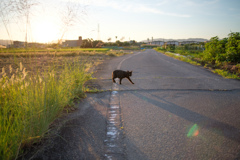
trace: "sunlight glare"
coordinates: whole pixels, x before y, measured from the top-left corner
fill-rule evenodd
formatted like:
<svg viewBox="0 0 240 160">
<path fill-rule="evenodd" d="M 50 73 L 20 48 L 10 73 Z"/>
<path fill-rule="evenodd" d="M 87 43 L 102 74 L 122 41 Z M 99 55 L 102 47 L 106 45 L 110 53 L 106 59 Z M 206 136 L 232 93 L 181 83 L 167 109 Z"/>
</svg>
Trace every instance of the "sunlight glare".
<svg viewBox="0 0 240 160">
<path fill-rule="evenodd" d="M 195 137 L 199 135 L 199 129 L 197 124 L 194 124 L 190 129 L 187 135 L 187 137 Z"/>
<path fill-rule="evenodd" d="M 37 22 L 33 35 L 33 39 L 37 40 L 36 41 L 36 42 L 45 43 L 52 42 L 53 40 L 57 40 L 59 36 L 58 35 L 58 28 L 54 23 L 47 21 L 42 21 L 38 23 Z"/>
</svg>

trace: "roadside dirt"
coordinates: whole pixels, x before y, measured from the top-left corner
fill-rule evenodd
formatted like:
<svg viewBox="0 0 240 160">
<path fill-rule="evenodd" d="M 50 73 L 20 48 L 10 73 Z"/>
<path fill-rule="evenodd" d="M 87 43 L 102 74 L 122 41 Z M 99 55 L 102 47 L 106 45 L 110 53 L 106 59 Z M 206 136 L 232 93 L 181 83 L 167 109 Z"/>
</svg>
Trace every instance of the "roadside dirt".
<svg viewBox="0 0 240 160">
<path fill-rule="evenodd" d="M 104 143 L 106 131 L 106 120 L 107 108 L 109 104 L 110 91 L 103 92 L 91 93 L 86 93 L 86 99 L 76 100 L 75 108 L 70 108 L 51 124 L 49 131 L 41 140 L 41 141 L 34 144 L 31 147 L 27 146 L 24 149 L 24 153 L 20 154 L 18 160 L 30 160 L 28 159 L 36 160 L 46 160 L 77 159 L 75 160 L 84 159 L 104 159 Z M 105 58 L 102 64 L 96 65 L 89 70 L 89 72 L 94 72 L 93 77 L 98 77 L 98 71 L 104 70 L 105 63 L 109 63 L 107 62 L 113 58 Z M 90 90 L 101 91 L 100 83 L 97 78 L 89 81 L 85 84 Z"/>
<path fill-rule="evenodd" d="M 54 122 L 51 127 L 52 129 L 49 133 L 49 135 L 40 142 L 25 150 L 26 153 L 17 159 L 22 159 L 27 160 L 31 159 L 46 160 L 63 160 L 69 159 L 73 160 L 86 159 L 104 159 L 104 142 L 106 131 L 106 116 L 110 93 L 108 92 L 104 92 L 100 93 L 88 93 L 86 98 L 82 100 L 76 104 L 77 108 L 74 112 L 66 114 L 66 113 Z"/>
</svg>

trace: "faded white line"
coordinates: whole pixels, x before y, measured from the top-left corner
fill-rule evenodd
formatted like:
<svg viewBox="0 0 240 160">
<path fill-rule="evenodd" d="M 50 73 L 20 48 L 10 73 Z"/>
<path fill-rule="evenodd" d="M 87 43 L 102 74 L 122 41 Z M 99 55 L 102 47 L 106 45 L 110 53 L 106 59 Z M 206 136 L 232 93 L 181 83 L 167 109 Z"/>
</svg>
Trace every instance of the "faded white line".
<svg viewBox="0 0 240 160">
<path fill-rule="evenodd" d="M 141 53 L 143 52 L 139 52 L 137 53 L 132 55 L 122 60 L 117 67 L 117 69 L 120 69 L 123 62 L 128 59 Z"/>
<path fill-rule="evenodd" d="M 105 157 L 107 160 L 118 159 L 125 159 L 124 148 L 122 138 L 123 138 L 122 127 L 121 110 L 120 106 L 120 102 L 119 98 L 120 98 L 118 90 L 119 90 L 119 78 L 118 80 L 117 78 L 116 83 L 113 83 L 112 88 L 112 90 L 110 98 L 110 104 L 108 108 L 107 115 L 107 120 L 108 118 L 107 125 L 107 130 L 105 142 Z M 123 62 L 128 59 L 141 53 L 142 52 L 138 52 L 138 53 L 132 55 L 126 58 L 125 58 L 118 64 L 117 69 L 120 69 Z"/>
<path fill-rule="evenodd" d="M 117 84 L 119 80 L 117 78 L 117 83 L 114 83 L 112 86 L 112 90 L 110 98 L 110 104 L 108 108 L 107 115 L 107 120 L 108 118 L 107 125 L 107 130 L 105 142 L 105 159 L 109 160 L 116 159 L 124 159 L 125 155 L 124 156 L 122 137 L 123 137 L 122 134 L 121 127 L 122 129 L 121 115 L 120 104 L 119 95 L 119 91 L 118 93 L 119 88 L 118 84 Z"/>
</svg>

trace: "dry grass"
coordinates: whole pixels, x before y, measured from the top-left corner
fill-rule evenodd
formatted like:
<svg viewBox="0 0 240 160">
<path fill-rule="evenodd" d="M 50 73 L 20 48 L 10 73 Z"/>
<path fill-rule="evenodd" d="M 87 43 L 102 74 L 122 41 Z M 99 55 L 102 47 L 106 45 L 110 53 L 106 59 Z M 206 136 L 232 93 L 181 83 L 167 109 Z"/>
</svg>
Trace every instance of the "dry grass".
<svg viewBox="0 0 240 160">
<path fill-rule="evenodd" d="M 7 53 L 0 53 L 0 106 L 1 104 L 0 113 L 0 159 L 14 159 L 22 152 L 21 148 L 26 145 L 30 145 L 35 142 L 40 140 L 48 130 L 51 123 L 59 116 L 66 106 L 71 106 L 75 97 L 80 98 L 84 97 L 84 83 L 91 78 L 90 68 L 113 56 L 119 56 L 127 53 L 117 52 L 108 52 L 100 53 L 92 51 L 94 52 L 77 53 L 75 52 L 65 52 L 50 54 L 34 53 L 17 53 L 5 55 Z"/>
</svg>

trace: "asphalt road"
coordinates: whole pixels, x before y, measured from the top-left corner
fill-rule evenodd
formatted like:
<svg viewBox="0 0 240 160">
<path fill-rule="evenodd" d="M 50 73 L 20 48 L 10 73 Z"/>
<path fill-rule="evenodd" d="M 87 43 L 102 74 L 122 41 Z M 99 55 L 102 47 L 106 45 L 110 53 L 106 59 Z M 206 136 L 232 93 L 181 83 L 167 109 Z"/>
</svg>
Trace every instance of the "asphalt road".
<svg viewBox="0 0 240 160">
<path fill-rule="evenodd" d="M 114 59 L 106 65 L 102 69 L 96 76 L 100 79 L 99 83 L 102 90 L 107 90 L 111 89 L 111 72 L 116 69 L 129 70 L 133 70 L 132 81 L 136 84 L 132 85 L 127 79 L 123 79 L 122 85 L 117 85 L 117 89 L 119 97 L 123 135 L 122 137 L 124 149 L 124 159 L 137 160 L 157 159 L 240 159 L 240 81 L 227 79 L 217 75 L 202 67 L 192 65 L 166 56 L 153 50 L 147 50 L 145 51 Z M 121 159 L 116 156 L 115 159 Z"/>
<path fill-rule="evenodd" d="M 137 52 L 133 54 L 120 57 L 116 57 L 99 66 L 95 75 L 96 79 L 88 84 L 105 92 L 87 94 L 88 97 L 78 104 L 79 109 L 67 116 L 61 128 L 55 137 L 45 142 L 43 146 L 32 154 L 26 156 L 22 159 L 39 159 L 50 160 L 54 159 L 58 160 L 65 159 L 73 160 L 86 159 L 111 159 L 144 160 L 169 160 L 179 159 L 188 160 L 218 159 L 225 160 L 240 160 L 240 81 L 223 78 L 213 73 L 202 67 L 193 65 L 173 59 L 153 50 L 148 50 L 141 52 Z M 132 70 L 133 74 L 131 78 L 135 84 L 133 85 L 126 79 L 122 79 L 122 85 L 112 83 L 111 74 L 114 69 Z"/>
</svg>

